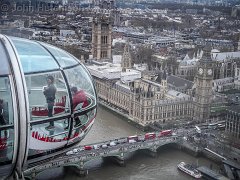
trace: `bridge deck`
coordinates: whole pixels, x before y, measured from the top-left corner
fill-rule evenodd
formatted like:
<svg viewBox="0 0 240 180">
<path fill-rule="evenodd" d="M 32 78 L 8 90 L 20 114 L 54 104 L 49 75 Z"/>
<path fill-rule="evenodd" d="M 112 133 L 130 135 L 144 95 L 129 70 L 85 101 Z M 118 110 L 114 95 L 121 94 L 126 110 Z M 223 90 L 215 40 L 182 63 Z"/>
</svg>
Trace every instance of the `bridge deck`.
<svg viewBox="0 0 240 180">
<path fill-rule="evenodd" d="M 126 142 L 121 143 L 113 146 L 108 146 L 107 148 L 103 148 L 87 150 L 79 150 L 83 148 L 84 147 L 75 147 L 70 151 L 76 152 L 67 156 L 67 152 L 62 156 L 47 162 L 39 164 L 33 167 L 29 167 L 28 169 L 23 172 L 27 176 L 33 177 L 37 175 L 36 174 L 41 172 L 47 169 L 52 168 L 67 166 L 74 166 L 83 169 L 85 163 L 89 161 L 97 158 L 106 157 L 110 157 L 112 156 L 117 157 L 123 160 L 124 160 L 123 154 L 143 149 L 148 149 L 151 151 L 156 152 L 157 148 L 164 145 L 172 143 L 177 143 L 180 139 L 176 136 L 172 136 L 168 137 L 164 137 L 147 140 L 132 143 Z M 112 141 L 108 141 L 109 144 Z M 108 142 L 104 142 L 105 145 Z"/>
<path fill-rule="evenodd" d="M 232 161 L 228 160 L 223 160 L 222 162 L 225 164 L 229 165 L 230 167 L 234 167 L 235 169 L 240 170 L 240 165 Z"/>
<path fill-rule="evenodd" d="M 215 172 L 204 166 L 200 166 L 202 167 L 198 167 L 197 170 L 198 170 L 202 173 L 204 177 L 210 178 L 214 180 L 227 180 L 229 179 Z"/>
</svg>

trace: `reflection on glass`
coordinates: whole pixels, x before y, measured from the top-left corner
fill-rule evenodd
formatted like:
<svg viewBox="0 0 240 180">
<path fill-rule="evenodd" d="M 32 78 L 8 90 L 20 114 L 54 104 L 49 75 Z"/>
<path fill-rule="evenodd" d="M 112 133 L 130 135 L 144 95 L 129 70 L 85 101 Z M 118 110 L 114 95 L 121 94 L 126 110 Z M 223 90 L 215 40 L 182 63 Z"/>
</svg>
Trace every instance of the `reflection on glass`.
<svg viewBox="0 0 240 180">
<path fill-rule="evenodd" d="M 41 42 L 41 44 L 47 48 L 53 55 L 56 59 L 60 65 L 60 66 L 64 68 L 67 67 L 75 65 L 79 64 L 78 63 L 76 59 L 75 59 L 66 52 L 60 49 L 55 47 Z"/>
<path fill-rule="evenodd" d="M 31 41 L 18 38 L 14 38 L 12 37 L 11 39 L 17 50 L 23 69 L 24 73 L 35 72 L 37 72 L 49 70 L 58 69 L 58 66 L 54 59 L 41 45 L 36 42 Z"/>
<path fill-rule="evenodd" d="M 87 71 L 86 71 L 87 70 L 80 65 L 76 67 L 71 69 L 68 69 L 64 71 L 71 87 L 71 92 L 73 100 L 73 107 L 74 111 L 83 110 L 83 109 L 87 109 L 96 105 L 96 102 L 95 93 L 91 78 L 89 74 Z"/>
<path fill-rule="evenodd" d="M 88 123 L 89 118 L 87 114 L 79 116 L 80 121 L 82 125 L 84 125 Z"/>
<path fill-rule="evenodd" d="M 16 162 L 24 158 L 18 155 L 18 150 L 13 148 L 14 143 L 14 139 L 18 140 L 20 144 L 23 139 L 28 139 L 28 145 L 25 150 L 23 146 L 16 147 L 22 152 L 29 152 L 28 158 L 37 161 L 39 156 L 43 159 L 53 156 L 53 152 L 59 151 L 64 147 L 74 142 L 80 142 L 92 125 L 91 120 L 92 114 L 88 114 L 96 107 L 96 96 L 91 77 L 85 67 L 75 58 L 64 51 L 49 45 L 40 42 L 36 42 L 19 38 L 11 37 L 11 44 L 15 53 L 7 57 L 0 39 L 0 52 L 1 56 L 0 77 L 0 164 L 15 163 L 15 158 L 12 163 L 14 149 L 15 151 Z M 27 122 L 23 119 L 15 119 L 16 127 L 23 127 L 21 123 L 28 123 L 30 127 L 30 131 L 26 131 L 28 134 L 18 137 L 13 136 L 18 135 L 21 131 L 25 131 L 25 129 L 14 128 L 14 115 L 18 113 L 20 114 L 25 113 L 23 108 L 18 109 L 18 105 L 29 107 L 29 113 L 26 117 Z M 23 70 L 25 81 L 16 82 L 13 76 L 19 74 Z M 19 61 L 21 68 L 15 67 L 16 59 L 14 58 L 15 54 Z M 14 104 L 20 100 L 19 93 L 25 93 L 20 95 L 24 97 L 22 102 Z M 24 89 L 14 89 L 22 85 Z M 14 68 L 8 66 L 12 61 Z M 6 50 L 10 50 L 10 46 L 7 46 Z M 15 71 L 12 76 L 11 71 Z M 75 91 L 70 90 L 74 87 Z M 25 83 L 27 88 L 25 90 Z"/>
<path fill-rule="evenodd" d="M 0 77 L 1 75 L 5 75 L 9 74 L 9 70 L 8 61 L 5 51 L 5 50 L 2 43 L 0 41 L 0 48 L 1 60 L 0 73 Z"/>
<path fill-rule="evenodd" d="M 13 156 L 13 146 L 14 138 L 13 119 L 13 112 L 12 99 L 10 85 L 9 79 L 6 77 L 0 77 L 0 164 L 8 162 L 9 163 Z"/>
<path fill-rule="evenodd" d="M 62 75 L 60 71 L 46 74 L 39 74 L 25 75 L 27 87 L 28 89 L 30 110 L 31 114 L 31 122 L 35 123 L 31 127 L 31 133 L 30 148 L 29 155 L 34 155 L 46 151 L 64 146 L 67 142 L 68 132 L 66 131 L 69 124 L 69 119 L 65 118 L 56 121 L 52 118 L 70 115 L 69 104 L 69 95 L 66 84 Z"/>
<path fill-rule="evenodd" d="M 54 72 L 56 73 L 25 75 L 27 76 L 25 76 L 28 89 L 29 98 L 29 102 L 32 118 L 32 120 L 47 119 L 50 117 L 55 116 L 61 116 L 67 113 L 69 113 L 69 97 L 66 86 L 62 74 L 59 72 Z M 49 111 L 49 106 L 52 105 L 52 108 L 50 113 Z M 54 94 L 51 94 L 52 91 L 55 91 Z M 49 77 L 53 79 L 51 81 Z"/>
<path fill-rule="evenodd" d="M 78 116 L 75 117 L 73 123 L 74 126 L 73 129 L 71 136 L 71 140 L 72 139 L 79 137 L 81 138 L 84 134 L 84 131 L 86 127 L 84 126 L 88 123 L 88 119 L 89 120 L 87 115 L 85 113 L 84 115 Z"/>
<path fill-rule="evenodd" d="M 92 109 L 94 110 L 89 111 L 87 114 L 90 120 L 91 120 L 96 117 L 96 109 Z"/>
<path fill-rule="evenodd" d="M 54 131 L 50 130 L 51 131 L 46 131 L 46 128 L 49 124 L 49 122 L 39 124 L 31 126 L 30 146 L 29 156 L 30 155 L 34 155 L 40 153 L 42 153 L 49 150 L 58 148 L 63 146 L 66 145 L 68 138 L 68 132 L 64 130 L 67 125 L 68 119 L 61 119 L 63 120 L 54 121 L 54 125 L 55 125 Z"/>
</svg>

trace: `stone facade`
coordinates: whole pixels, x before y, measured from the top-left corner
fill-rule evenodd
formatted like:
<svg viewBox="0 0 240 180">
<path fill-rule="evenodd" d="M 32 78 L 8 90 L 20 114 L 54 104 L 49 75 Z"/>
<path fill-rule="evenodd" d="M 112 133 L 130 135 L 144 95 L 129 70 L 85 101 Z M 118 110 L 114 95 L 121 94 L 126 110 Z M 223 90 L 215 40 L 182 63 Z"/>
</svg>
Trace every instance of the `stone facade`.
<svg viewBox="0 0 240 180">
<path fill-rule="evenodd" d="M 124 48 L 124 52 L 122 58 L 121 65 L 123 69 L 123 71 L 126 71 L 126 69 L 132 68 L 132 64 L 131 55 L 129 51 L 129 44 L 126 44 Z"/>
<path fill-rule="evenodd" d="M 239 52 L 221 52 L 215 49 L 211 52 L 212 57 L 210 58 L 214 61 L 213 74 L 213 79 L 219 79 L 230 78 L 230 77 L 234 78 L 235 76 L 239 60 L 240 54 Z M 186 56 L 180 63 L 178 68 L 176 72 L 177 76 L 190 80 L 193 80 L 197 73 L 197 65 L 200 58 L 201 60 L 202 52 L 198 53 L 197 52 L 197 56 L 194 55 L 192 59 L 187 55 Z"/>
<path fill-rule="evenodd" d="M 163 75 L 159 78 L 152 78 L 142 72 L 132 69 L 132 62 L 128 44 L 125 46 L 121 64 L 117 65 L 111 64 L 107 65 L 103 62 L 107 59 L 111 59 L 111 41 L 112 37 L 111 32 L 112 26 L 109 18 L 102 16 L 97 18 L 93 21 L 92 40 L 92 48 L 93 58 L 98 61 L 98 65 L 90 65 L 89 70 L 94 78 L 99 100 L 112 106 L 126 115 L 133 121 L 142 126 L 152 125 L 156 122 L 161 123 L 169 123 L 174 124 L 178 121 L 191 121 L 206 122 L 210 116 L 210 108 L 212 101 L 213 92 L 212 90 L 215 64 L 212 60 L 210 53 L 205 53 L 210 56 L 203 55 L 203 51 L 199 51 L 197 55 L 192 59 L 189 65 L 189 58 L 186 56 L 184 67 L 188 67 L 193 65 L 190 76 L 196 77 L 194 83 L 186 82 L 180 78 L 174 77 L 168 79 L 169 85 L 167 81 L 167 74 L 164 69 Z M 160 81 L 155 81 L 160 78 Z"/>
<path fill-rule="evenodd" d="M 235 105 L 231 107 L 227 110 L 226 121 L 226 127 L 225 131 L 229 133 L 234 137 L 238 139 L 240 139 L 240 113 L 239 109 L 240 111 L 240 107 L 239 105 L 237 106 Z"/>
<path fill-rule="evenodd" d="M 212 85 L 213 87 L 213 73 L 214 63 L 211 58 L 210 53 L 206 52 L 204 56 L 203 56 L 201 60 L 199 60 L 197 68 L 198 72 L 195 78 L 195 89 L 194 108 L 194 119 L 197 121 L 201 122 L 205 122 L 209 119 L 210 115 L 210 107 L 212 102 L 213 94 Z"/>
<path fill-rule="evenodd" d="M 203 56 L 201 60 L 199 60 L 197 67 L 198 71 L 193 86 L 189 82 L 189 87 L 184 91 L 188 91 L 188 93 L 174 90 L 167 82 L 167 74 L 165 70 L 161 76 L 161 81 L 158 82 L 152 78 L 142 74 L 142 76 L 133 76 L 131 68 L 131 59 L 128 47 L 126 44 L 122 61 L 121 67 L 110 63 L 106 66 L 100 65 L 99 68 L 95 65 L 89 66 L 89 70 L 94 78 L 99 100 L 104 102 L 117 109 L 127 115 L 131 120 L 144 127 L 155 123 L 156 122 L 164 124 L 165 123 L 169 123 L 174 124 L 180 121 L 180 123 L 188 121 L 205 122 L 210 118 L 210 108 L 212 101 L 213 93 L 212 89 L 213 81 L 213 74 L 214 62 L 208 57 Z M 177 77 L 170 82 L 176 86 L 181 83 Z"/>
<path fill-rule="evenodd" d="M 214 73 L 214 79 L 222 79 L 226 78 L 233 77 L 235 76 L 235 72 L 237 67 L 237 63 L 232 58 L 228 57 L 228 58 L 221 62 L 222 61 L 217 61 L 215 62 Z"/>
<path fill-rule="evenodd" d="M 109 60 L 113 59 L 112 58 L 112 53 L 111 49 L 112 41 L 112 23 L 111 18 L 105 15 L 100 15 L 96 17 L 95 17 L 92 24 L 92 54 L 94 59 L 98 61 Z"/>
<path fill-rule="evenodd" d="M 102 79 L 94 77 L 99 99 L 114 106 L 119 109 L 126 114 L 135 122 L 143 126 L 146 126 L 155 122 L 164 123 L 173 122 L 173 123 L 177 120 L 191 120 L 193 109 L 192 99 L 190 96 L 186 96 L 177 98 L 174 97 L 170 94 L 168 92 L 166 80 L 160 84 L 152 81 L 141 79 L 137 80 L 133 82 L 129 83 L 129 85 L 123 84 L 119 81 Z"/>
</svg>

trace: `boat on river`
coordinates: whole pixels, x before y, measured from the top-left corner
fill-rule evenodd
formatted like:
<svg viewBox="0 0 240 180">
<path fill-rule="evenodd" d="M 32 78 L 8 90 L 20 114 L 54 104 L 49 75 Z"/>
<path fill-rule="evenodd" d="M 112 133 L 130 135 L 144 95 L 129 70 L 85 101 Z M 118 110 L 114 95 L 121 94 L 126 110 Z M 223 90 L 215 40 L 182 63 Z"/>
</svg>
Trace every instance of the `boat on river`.
<svg viewBox="0 0 240 180">
<path fill-rule="evenodd" d="M 197 179 L 200 179 L 202 176 L 200 172 L 193 166 L 190 164 L 184 163 L 186 162 L 182 162 L 177 165 L 178 169 L 193 177 Z"/>
</svg>

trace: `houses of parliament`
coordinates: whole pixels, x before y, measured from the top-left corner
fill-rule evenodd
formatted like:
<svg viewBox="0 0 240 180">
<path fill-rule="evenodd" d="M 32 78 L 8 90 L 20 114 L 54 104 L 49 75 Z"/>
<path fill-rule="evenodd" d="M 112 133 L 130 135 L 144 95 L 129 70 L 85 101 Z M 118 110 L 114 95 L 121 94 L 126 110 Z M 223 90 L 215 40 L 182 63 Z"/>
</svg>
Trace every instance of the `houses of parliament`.
<svg viewBox="0 0 240 180">
<path fill-rule="evenodd" d="M 174 123 L 177 121 L 183 122 L 189 121 L 204 122 L 210 118 L 210 106 L 213 99 L 213 92 L 212 88 L 213 80 L 213 66 L 214 64 L 208 52 L 204 52 L 204 54 L 198 63 L 197 72 L 194 83 L 183 92 L 170 87 L 169 82 L 185 86 L 188 82 L 184 79 L 173 75 L 168 76 L 166 69 L 164 71 L 154 75 L 147 73 L 137 66 L 132 67 L 132 62 L 129 45 L 130 44 L 126 43 L 120 64 L 111 63 L 111 32 L 112 26 L 108 18 L 103 16 L 101 17 L 98 16 L 93 23 L 92 40 L 92 63 L 87 66 L 94 79 L 99 100 L 116 108 L 128 116 L 129 119 L 144 127 L 156 123 Z"/>
</svg>

